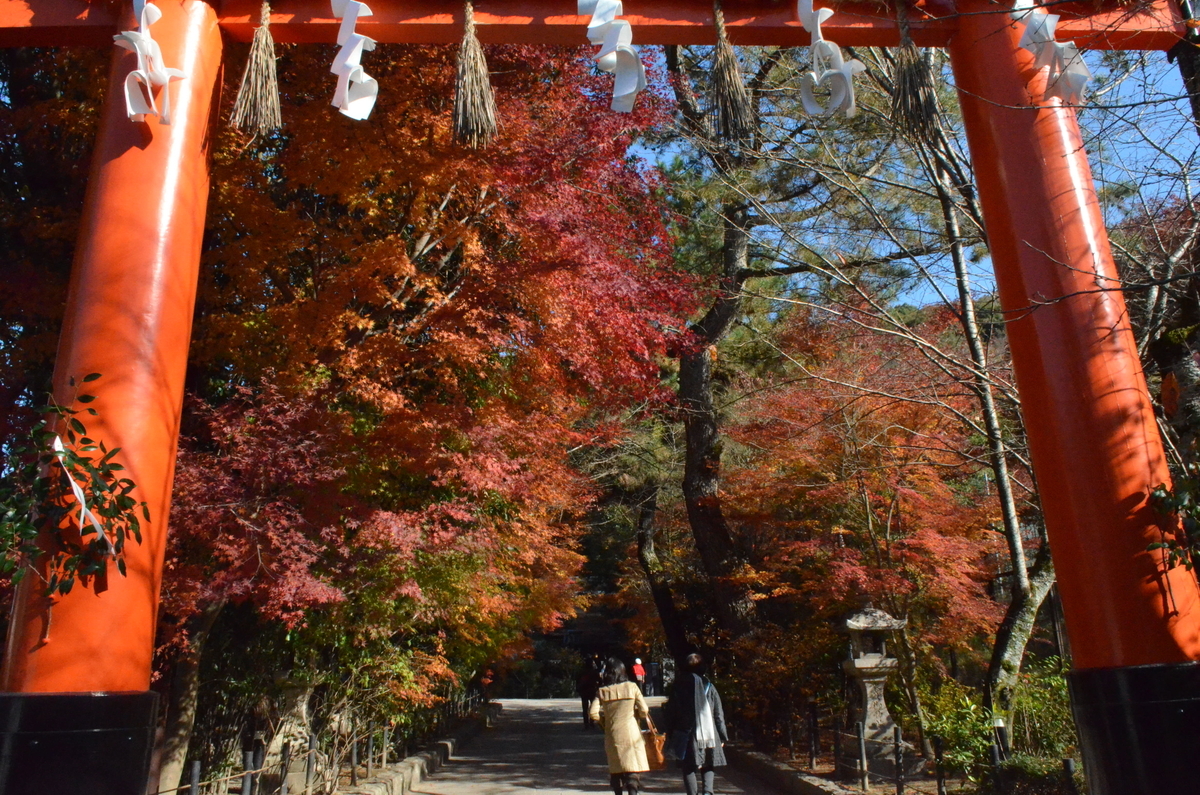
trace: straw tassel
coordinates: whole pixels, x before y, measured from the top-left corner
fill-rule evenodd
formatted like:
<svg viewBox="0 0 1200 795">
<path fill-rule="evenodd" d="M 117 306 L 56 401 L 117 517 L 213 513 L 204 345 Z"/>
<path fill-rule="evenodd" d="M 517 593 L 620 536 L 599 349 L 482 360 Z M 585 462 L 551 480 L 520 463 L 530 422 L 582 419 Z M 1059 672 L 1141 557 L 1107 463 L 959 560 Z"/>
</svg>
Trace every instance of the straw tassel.
<svg viewBox="0 0 1200 795">
<path fill-rule="evenodd" d="M 255 30 L 246 67 L 238 92 L 230 122 L 232 128 L 253 132 L 257 134 L 267 133 L 282 126 L 274 44 L 269 28 L 271 10 L 268 2 L 263 2 L 260 13 L 261 17 L 260 26 Z"/>
<path fill-rule="evenodd" d="M 900 45 L 894 55 L 895 64 L 892 100 L 892 120 L 901 132 L 914 138 L 930 138 L 935 131 L 938 121 L 938 101 L 933 79 L 932 52 L 921 53 L 912 40 L 909 28 L 907 0 L 896 0 L 897 20 L 900 36 Z"/>
<path fill-rule="evenodd" d="M 473 148 L 480 148 L 488 145 L 497 132 L 496 105 L 483 48 L 476 35 L 472 0 L 466 0 L 464 33 L 458 56 L 455 88 L 456 92 L 453 119 L 453 132 L 455 141 Z"/>
<path fill-rule="evenodd" d="M 754 116 L 749 95 L 743 82 L 735 53 L 729 41 L 720 0 L 714 0 L 713 7 L 714 21 L 717 37 L 712 78 L 715 119 L 718 134 L 727 141 L 740 142 L 750 138 L 754 128 Z"/>
</svg>

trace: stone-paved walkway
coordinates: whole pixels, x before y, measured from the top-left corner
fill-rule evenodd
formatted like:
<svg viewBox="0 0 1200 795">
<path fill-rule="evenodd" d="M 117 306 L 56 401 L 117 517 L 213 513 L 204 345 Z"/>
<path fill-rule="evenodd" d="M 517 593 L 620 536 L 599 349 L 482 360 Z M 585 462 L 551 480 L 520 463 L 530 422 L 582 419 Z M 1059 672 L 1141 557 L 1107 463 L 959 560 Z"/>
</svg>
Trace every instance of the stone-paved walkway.
<svg viewBox="0 0 1200 795">
<path fill-rule="evenodd" d="M 583 730 L 578 699 L 530 700 L 506 699 L 495 727 L 479 735 L 440 771 L 414 788 L 413 795 L 524 795 L 535 792 L 550 795 L 602 795 L 610 793 L 602 733 L 599 729 Z M 715 789 L 718 795 L 778 795 L 753 779 L 726 768 L 719 768 Z M 651 795 L 683 795 L 682 780 L 671 761 L 667 769 L 643 774 L 643 789 Z M 654 708 L 662 703 L 662 698 L 647 699 Z"/>
</svg>

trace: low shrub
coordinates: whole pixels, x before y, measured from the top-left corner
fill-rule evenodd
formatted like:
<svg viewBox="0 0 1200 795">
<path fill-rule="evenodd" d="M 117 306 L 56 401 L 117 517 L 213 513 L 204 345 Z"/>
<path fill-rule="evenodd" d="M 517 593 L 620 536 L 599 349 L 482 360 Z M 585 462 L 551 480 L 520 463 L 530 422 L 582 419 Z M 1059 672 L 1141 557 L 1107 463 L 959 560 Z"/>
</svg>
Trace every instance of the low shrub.
<svg viewBox="0 0 1200 795">
<path fill-rule="evenodd" d="M 943 745 L 943 766 L 946 773 L 952 775 L 960 774 L 976 780 L 990 761 L 990 745 L 993 737 L 991 712 L 983 707 L 979 691 L 948 679 L 936 692 L 924 695 L 927 731 L 931 737 L 940 737 Z"/>
<path fill-rule="evenodd" d="M 1077 771 L 1073 782 L 1069 780 L 1063 769 L 1061 761 L 1024 754 L 1015 754 L 1002 763 L 998 771 L 988 769 L 981 781 L 980 792 L 998 795 L 1084 795 L 1086 789 L 1082 773 Z"/>
<path fill-rule="evenodd" d="M 1027 660 L 1021 671 L 1013 696 L 1009 724 L 1010 739 L 1013 749 L 1022 754 L 1056 760 L 1076 755 L 1078 740 L 1070 707 L 1066 678 L 1062 675 L 1063 665 L 1059 659 L 1054 657 L 1038 660 Z"/>
</svg>

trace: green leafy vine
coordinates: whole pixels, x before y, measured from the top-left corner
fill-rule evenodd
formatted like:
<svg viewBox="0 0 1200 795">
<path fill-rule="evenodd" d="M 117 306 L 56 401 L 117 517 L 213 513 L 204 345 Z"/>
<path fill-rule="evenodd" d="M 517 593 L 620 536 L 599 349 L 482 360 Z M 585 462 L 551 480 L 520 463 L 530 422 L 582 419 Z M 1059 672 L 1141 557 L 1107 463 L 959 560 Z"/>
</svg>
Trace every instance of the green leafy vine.
<svg viewBox="0 0 1200 795">
<path fill-rule="evenodd" d="M 19 582 L 31 571 L 44 579 L 46 596 L 67 595 L 79 578 L 104 574 L 111 559 L 121 574 L 126 575 L 125 544 L 130 537 L 141 543 L 141 521 L 150 522 L 148 507 L 131 496 L 137 484 L 123 475 L 124 467 L 115 460 L 120 448 L 108 449 L 104 442 L 90 437 L 83 416 L 99 416 L 95 408 L 85 405 L 96 400 L 93 394 L 80 394 L 81 387 L 102 377 L 94 372 L 77 381 L 73 378 L 68 382 L 76 393 L 66 407 L 51 400 L 37 411 L 42 416 L 25 441 L 4 448 L 0 463 L 0 575 Z"/>
<path fill-rule="evenodd" d="M 1177 518 L 1181 527 L 1181 533 L 1164 534 L 1163 540 L 1149 545 L 1151 551 L 1164 550 L 1169 567 L 1183 565 L 1187 570 L 1195 572 L 1200 561 L 1200 464 L 1188 464 L 1184 474 L 1176 480 L 1173 490 L 1161 484 L 1150 493 L 1150 506 L 1159 513 L 1165 516 Z"/>
</svg>

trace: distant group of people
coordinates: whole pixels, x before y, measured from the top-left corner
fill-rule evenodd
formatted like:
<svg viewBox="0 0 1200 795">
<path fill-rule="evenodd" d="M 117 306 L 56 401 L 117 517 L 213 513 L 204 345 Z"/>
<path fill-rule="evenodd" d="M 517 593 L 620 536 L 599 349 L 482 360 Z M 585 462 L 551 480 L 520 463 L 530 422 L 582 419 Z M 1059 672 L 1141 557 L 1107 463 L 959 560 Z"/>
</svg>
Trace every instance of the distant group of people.
<svg viewBox="0 0 1200 795">
<path fill-rule="evenodd" d="M 583 705 L 585 728 L 598 723 L 603 729 L 611 786 L 615 795 L 637 795 L 641 787 L 640 774 L 650 770 L 639 720 L 645 721 L 648 729 L 653 727 L 643 693 L 647 673 L 638 658 L 631 668 L 635 680 L 631 682 L 624 662 L 613 657 L 602 661 L 597 658 L 586 664 L 576 685 Z M 712 795 L 716 767 L 727 764 L 723 748 L 727 738 L 722 703 L 718 692 L 705 675 L 704 659 L 698 654 L 691 654 L 683 662 L 664 709 L 667 756 L 676 760 L 687 795 Z"/>
<path fill-rule="evenodd" d="M 594 699 L 612 659 L 603 659 L 598 654 L 585 661 L 576 683 L 576 689 L 581 699 L 585 728 L 592 725 L 587 716 L 589 704 Z M 633 681 L 644 696 L 654 695 L 657 676 L 648 675 L 647 667 L 643 665 L 641 658 L 634 658 L 632 666 L 628 669 Z"/>
</svg>

